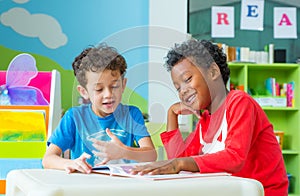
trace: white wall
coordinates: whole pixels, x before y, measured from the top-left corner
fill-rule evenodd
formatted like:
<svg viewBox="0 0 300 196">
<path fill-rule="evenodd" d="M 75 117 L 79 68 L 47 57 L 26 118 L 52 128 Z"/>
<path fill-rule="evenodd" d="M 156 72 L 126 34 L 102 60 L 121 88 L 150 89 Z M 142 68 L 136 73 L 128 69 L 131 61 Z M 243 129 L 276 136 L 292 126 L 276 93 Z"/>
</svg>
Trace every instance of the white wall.
<svg viewBox="0 0 300 196">
<path fill-rule="evenodd" d="M 159 123 L 166 123 L 167 111 L 170 105 L 178 101 L 177 93 L 173 85 L 170 77 L 170 73 L 168 73 L 163 65 L 164 63 L 164 58 L 170 48 L 174 46 L 175 43 L 180 43 L 188 38 L 187 31 L 187 17 L 188 15 L 187 0 L 150 0 L 149 3 L 149 65 L 149 96 L 148 103 L 150 119 L 150 122 Z M 186 119 L 183 119 L 179 122 L 186 122 Z"/>
</svg>

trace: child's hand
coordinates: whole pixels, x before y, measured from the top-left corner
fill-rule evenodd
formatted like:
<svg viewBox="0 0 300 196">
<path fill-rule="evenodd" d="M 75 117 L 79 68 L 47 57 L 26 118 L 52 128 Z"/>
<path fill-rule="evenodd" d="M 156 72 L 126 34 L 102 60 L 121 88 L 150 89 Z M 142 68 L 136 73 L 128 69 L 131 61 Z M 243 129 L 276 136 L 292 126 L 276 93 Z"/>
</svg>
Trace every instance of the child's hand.
<svg viewBox="0 0 300 196">
<path fill-rule="evenodd" d="M 87 159 L 91 157 L 92 156 L 86 153 L 84 153 L 78 158 L 73 160 L 69 160 L 65 165 L 64 167 L 66 172 L 69 173 L 76 171 L 78 171 L 82 173 L 91 173 L 92 167 L 92 166 L 87 163 L 86 160 Z"/>
<path fill-rule="evenodd" d="M 111 139 L 111 141 L 102 141 L 94 139 L 91 139 L 92 143 L 93 141 L 93 146 L 99 151 L 93 151 L 93 152 L 95 155 L 103 158 L 103 161 L 98 165 L 102 164 L 106 164 L 108 161 L 118 159 L 124 158 L 124 156 L 126 149 L 126 147 L 107 127 L 106 132 Z"/>
<path fill-rule="evenodd" d="M 178 166 L 176 158 L 172 160 L 166 160 L 162 161 L 154 162 L 147 164 L 139 166 L 135 166 L 132 170 L 131 168 L 131 174 L 136 175 L 134 174 L 142 175 L 149 174 L 149 175 L 168 174 L 174 174 L 179 173 L 180 170 Z"/>
<path fill-rule="evenodd" d="M 192 114 L 196 115 L 197 118 L 200 118 L 200 111 L 195 110 L 191 108 L 180 102 L 174 104 L 170 107 L 169 111 L 173 112 L 174 114 L 178 116 L 179 115 L 187 115 Z"/>
<path fill-rule="evenodd" d="M 152 175 L 171 174 L 175 174 L 180 172 L 181 171 L 198 172 L 200 171 L 195 161 L 192 157 L 184 157 L 182 158 L 177 158 L 169 160 L 165 160 L 161 161 L 153 162 L 152 163 L 139 166 L 134 167 L 136 168 L 131 169 L 131 174 L 145 175 L 146 174 Z"/>
</svg>

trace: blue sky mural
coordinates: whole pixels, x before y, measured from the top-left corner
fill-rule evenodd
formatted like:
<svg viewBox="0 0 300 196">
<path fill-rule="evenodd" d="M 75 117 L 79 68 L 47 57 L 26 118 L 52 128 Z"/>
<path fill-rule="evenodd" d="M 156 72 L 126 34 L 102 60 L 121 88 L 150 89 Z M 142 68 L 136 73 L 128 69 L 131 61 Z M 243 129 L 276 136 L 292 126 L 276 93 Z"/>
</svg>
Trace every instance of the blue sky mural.
<svg viewBox="0 0 300 196">
<path fill-rule="evenodd" d="M 71 64 L 73 60 L 82 50 L 90 45 L 95 45 L 103 41 L 117 48 L 126 58 L 128 65 L 128 74 L 130 78 L 128 82 L 128 86 L 146 99 L 148 98 L 147 88 L 144 84 L 147 79 L 147 71 L 148 51 L 147 47 L 148 41 L 147 27 L 148 23 L 148 0 L 132 0 L 128 1 L 110 0 L 95 0 L 83 1 L 75 0 L 71 1 L 51 0 L 0 0 L 0 45 L 15 50 L 26 52 L 30 52 L 45 56 L 53 60 L 67 70 L 72 70 Z M 134 72 L 135 78 L 131 76 Z"/>
</svg>

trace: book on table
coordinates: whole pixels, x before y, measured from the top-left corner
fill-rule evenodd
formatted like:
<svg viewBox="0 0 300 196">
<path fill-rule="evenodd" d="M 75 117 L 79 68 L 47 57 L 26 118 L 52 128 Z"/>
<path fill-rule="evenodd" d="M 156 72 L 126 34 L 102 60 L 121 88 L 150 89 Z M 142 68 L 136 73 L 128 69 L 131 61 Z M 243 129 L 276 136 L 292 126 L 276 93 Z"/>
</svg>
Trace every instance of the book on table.
<svg viewBox="0 0 300 196">
<path fill-rule="evenodd" d="M 137 175 L 131 174 L 131 169 L 132 169 L 136 166 L 146 164 L 148 163 L 129 163 L 127 164 L 114 164 L 100 165 L 93 167 L 93 173 L 106 174 L 106 175 L 115 176 L 127 177 L 134 178 L 138 178 L 148 180 L 169 180 L 174 179 L 195 178 L 207 177 L 220 176 L 230 176 L 231 174 L 225 172 L 213 173 L 203 173 L 197 172 L 181 171 L 177 174 L 171 174 L 155 175 L 151 175 L 147 174 L 143 175 L 135 174 Z"/>
</svg>

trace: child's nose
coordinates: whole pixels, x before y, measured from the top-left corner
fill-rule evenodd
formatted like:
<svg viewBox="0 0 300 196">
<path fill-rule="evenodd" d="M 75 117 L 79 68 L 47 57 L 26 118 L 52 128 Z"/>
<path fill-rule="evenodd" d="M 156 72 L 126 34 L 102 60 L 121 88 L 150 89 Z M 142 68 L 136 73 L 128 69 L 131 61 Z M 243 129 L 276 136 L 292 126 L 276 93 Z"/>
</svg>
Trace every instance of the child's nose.
<svg viewBox="0 0 300 196">
<path fill-rule="evenodd" d="M 104 97 L 111 97 L 112 95 L 112 89 L 108 88 L 105 88 L 104 91 Z"/>
<path fill-rule="evenodd" d="M 181 92 L 180 90 L 181 95 L 185 95 L 187 93 L 188 89 L 187 85 L 182 85 L 181 88 Z"/>
</svg>

